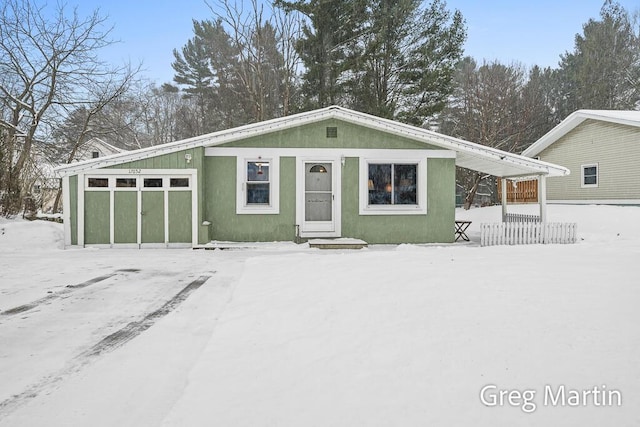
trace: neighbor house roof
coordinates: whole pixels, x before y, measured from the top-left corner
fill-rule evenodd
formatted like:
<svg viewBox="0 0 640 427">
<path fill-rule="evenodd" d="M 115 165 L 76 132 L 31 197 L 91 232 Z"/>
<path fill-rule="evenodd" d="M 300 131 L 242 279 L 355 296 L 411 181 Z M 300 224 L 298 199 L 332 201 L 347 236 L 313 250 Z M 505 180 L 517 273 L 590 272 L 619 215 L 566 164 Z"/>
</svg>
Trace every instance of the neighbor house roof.
<svg viewBox="0 0 640 427">
<path fill-rule="evenodd" d="M 212 147 L 243 139 L 329 119 L 336 119 L 401 136 L 439 148 L 456 152 L 456 165 L 500 177 L 514 177 L 538 175 L 560 176 L 569 174 L 569 170 L 560 166 L 496 149 L 409 125 L 336 106 L 332 106 L 316 110 L 242 126 L 161 145 L 107 156 L 100 158 L 63 166 L 55 168 L 60 175 L 68 175 L 91 169 L 119 164 L 198 147 Z"/>
<path fill-rule="evenodd" d="M 521 155 L 531 157 L 536 156 L 545 149 L 585 121 L 589 119 L 640 127 L 640 111 L 601 110 L 577 110 L 546 134 L 525 150 Z"/>
</svg>

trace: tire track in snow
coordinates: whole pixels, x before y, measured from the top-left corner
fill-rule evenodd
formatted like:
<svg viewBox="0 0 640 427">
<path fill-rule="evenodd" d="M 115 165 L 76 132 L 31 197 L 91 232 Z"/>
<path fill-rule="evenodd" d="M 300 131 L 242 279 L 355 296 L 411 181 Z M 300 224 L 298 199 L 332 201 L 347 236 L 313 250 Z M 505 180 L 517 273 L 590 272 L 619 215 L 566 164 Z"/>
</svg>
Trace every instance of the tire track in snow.
<svg viewBox="0 0 640 427">
<path fill-rule="evenodd" d="M 75 285 L 68 285 L 62 290 L 26 304 L 22 305 L 0 312 L 0 316 L 9 316 L 19 314 L 51 301 L 62 297 L 78 289 L 81 289 L 108 279 L 121 273 L 139 272 L 141 270 L 135 269 L 120 269 L 112 273 L 96 277 Z"/>
<path fill-rule="evenodd" d="M 119 330 L 109 335 L 71 360 L 68 366 L 56 374 L 45 377 L 22 392 L 0 402 L 0 420 L 6 416 L 18 407 L 72 375 L 78 372 L 98 357 L 119 348 L 148 329 L 160 319 L 170 313 L 180 304 L 187 299 L 189 295 L 199 288 L 209 279 L 212 275 L 202 275 L 187 285 L 173 297 L 164 303 L 161 307 L 146 315 L 139 320 L 130 323 Z"/>
</svg>

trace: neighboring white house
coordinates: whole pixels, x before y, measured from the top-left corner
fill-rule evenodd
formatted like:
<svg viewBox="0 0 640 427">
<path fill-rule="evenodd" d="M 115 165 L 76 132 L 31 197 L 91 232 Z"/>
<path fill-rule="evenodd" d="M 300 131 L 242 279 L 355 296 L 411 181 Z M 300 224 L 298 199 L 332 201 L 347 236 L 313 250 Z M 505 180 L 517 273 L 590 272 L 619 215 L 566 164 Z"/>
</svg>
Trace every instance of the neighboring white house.
<svg viewBox="0 0 640 427">
<path fill-rule="evenodd" d="M 55 202 L 60 186 L 60 179 L 55 175 L 54 168 L 59 164 L 53 164 L 43 156 L 38 156 L 37 165 L 38 172 L 31 188 L 31 196 L 34 201 L 35 208 L 46 213 L 52 213 Z M 110 144 L 99 138 L 92 138 L 81 145 L 73 159 L 72 163 L 108 156 L 126 151 Z"/>
<path fill-rule="evenodd" d="M 549 203 L 592 204 L 640 204 L 640 111 L 592 110 L 578 110 L 570 115 L 558 125 L 524 151 L 523 155 L 566 167 L 572 172 L 567 176 L 548 178 L 547 183 L 547 199 Z"/>
<path fill-rule="evenodd" d="M 82 144 L 80 148 L 79 148 L 73 161 L 82 161 L 106 156 L 119 153 L 126 151 L 110 144 L 101 139 L 96 137 L 89 140 Z"/>
</svg>

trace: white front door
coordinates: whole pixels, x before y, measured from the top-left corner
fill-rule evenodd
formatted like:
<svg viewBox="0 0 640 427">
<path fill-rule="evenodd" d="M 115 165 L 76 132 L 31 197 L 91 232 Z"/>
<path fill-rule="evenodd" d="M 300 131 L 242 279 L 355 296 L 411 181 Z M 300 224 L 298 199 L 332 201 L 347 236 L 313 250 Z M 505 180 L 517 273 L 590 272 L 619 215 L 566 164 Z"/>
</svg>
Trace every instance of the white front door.
<svg viewBox="0 0 640 427">
<path fill-rule="evenodd" d="M 298 175 L 299 179 L 298 194 L 298 221 L 301 237 L 340 237 L 340 198 L 338 192 L 340 180 L 340 163 L 334 160 L 300 160 L 298 164 L 299 170 Z"/>
</svg>

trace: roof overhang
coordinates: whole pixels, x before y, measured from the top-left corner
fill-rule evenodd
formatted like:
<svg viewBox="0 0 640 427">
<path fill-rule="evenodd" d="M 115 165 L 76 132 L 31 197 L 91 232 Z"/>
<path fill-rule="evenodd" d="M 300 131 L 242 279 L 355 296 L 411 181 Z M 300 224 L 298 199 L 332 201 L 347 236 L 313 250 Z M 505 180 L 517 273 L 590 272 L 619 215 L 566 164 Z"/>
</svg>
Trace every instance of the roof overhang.
<svg viewBox="0 0 640 427">
<path fill-rule="evenodd" d="M 569 175 L 569 170 L 563 167 L 452 137 L 428 130 L 336 106 L 325 108 L 238 127 L 161 145 L 112 155 L 57 167 L 56 172 L 61 175 L 70 175 L 80 172 L 124 163 L 199 147 L 212 147 L 231 142 L 329 119 L 335 119 L 364 126 L 410 139 L 442 149 L 454 151 L 456 155 L 456 165 L 498 177 L 511 178 L 540 175 L 551 176 Z"/>
<path fill-rule="evenodd" d="M 597 110 L 577 110 L 571 114 L 559 124 L 525 150 L 523 151 L 522 156 L 535 157 L 552 144 L 567 134 L 585 121 L 590 119 L 626 125 L 631 126 L 640 127 L 640 111 Z"/>
</svg>

